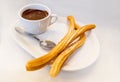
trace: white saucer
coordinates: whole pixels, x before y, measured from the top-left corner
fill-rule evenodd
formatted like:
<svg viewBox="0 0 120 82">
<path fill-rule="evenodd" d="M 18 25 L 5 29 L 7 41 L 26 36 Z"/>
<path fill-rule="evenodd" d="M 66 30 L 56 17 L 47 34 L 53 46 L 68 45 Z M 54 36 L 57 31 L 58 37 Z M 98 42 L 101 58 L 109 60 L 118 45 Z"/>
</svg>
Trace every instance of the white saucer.
<svg viewBox="0 0 120 82">
<path fill-rule="evenodd" d="M 91 32 L 87 32 L 87 38 L 85 43 L 82 47 L 75 51 L 72 55 L 67 61 L 63 67 L 62 70 L 69 71 L 71 71 L 80 70 L 89 66 L 96 61 L 96 60 L 99 56 L 100 45 L 99 44 L 98 40 L 96 36 L 93 32 L 94 31 L 89 31 Z M 39 47 L 39 45 L 38 41 L 37 41 L 32 38 L 27 36 L 21 35 L 14 30 L 14 27 L 19 26 L 21 26 L 18 21 L 15 25 L 16 26 L 13 26 L 12 30 L 11 34 L 12 33 L 13 38 L 18 44 L 19 45 L 26 51 L 31 55 L 36 58 L 41 56 L 47 53 L 49 52 L 47 51 L 46 51 Z M 46 39 L 54 41 L 56 43 L 58 43 L 67 32 L 68 28 L 67 19 L 63 17 L 59 17 L 57 22 L 49 27 L 48 26 L 48 30 L 44 33 L 38 36 L 36 37 L 38 37 L 42 40 L 46 40 Z"/>
</svg>

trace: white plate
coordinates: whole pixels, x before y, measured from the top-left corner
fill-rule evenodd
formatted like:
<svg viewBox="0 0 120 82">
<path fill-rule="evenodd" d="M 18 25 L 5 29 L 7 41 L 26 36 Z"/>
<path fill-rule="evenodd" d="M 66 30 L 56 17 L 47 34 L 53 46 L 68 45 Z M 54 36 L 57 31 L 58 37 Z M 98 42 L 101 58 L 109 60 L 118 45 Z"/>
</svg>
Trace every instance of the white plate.
<svg viewBox="0 0 120 82">
<path fill-rule="evenodd" d="M 95 62 L 99 55 L 99 50 L 100 48 L 98 40 L 96 36 L 93 32 L 94 31 L 89 31 L 91 32 L 87 32 L 87 38 L 85 43 L 82 47 L 75 51 L 72 55 L 67 61 L 63 67 L 62 70 L 69 71 L 73 71 L 82 69 L 87 67 L 93 63 Z M 20 26 L 20 24 L 18 21 L 13 28 L 12 27 L 12 32 L 11 32 L 14 39 L 19 45 L 31 55 L 36 58 L 41 56 L 49 52 L 47 51 L 46 51 L 40 48 L 39 45 L 38 41 L 37 41 L 32 38 L 27 36 L 21 35 L 14 30 L 14 27 L 16 26 Z M 67 19 L 63 17 L 59 17 L 57 22 L 49 27 L 48 26 L 48 30 L 44 33 L 38 36 L 41 40 L 45 40 L 46 39 L 54 41 L 56 43 L 58 43 L 67 32 L 68 28 Z"/>
</svg>

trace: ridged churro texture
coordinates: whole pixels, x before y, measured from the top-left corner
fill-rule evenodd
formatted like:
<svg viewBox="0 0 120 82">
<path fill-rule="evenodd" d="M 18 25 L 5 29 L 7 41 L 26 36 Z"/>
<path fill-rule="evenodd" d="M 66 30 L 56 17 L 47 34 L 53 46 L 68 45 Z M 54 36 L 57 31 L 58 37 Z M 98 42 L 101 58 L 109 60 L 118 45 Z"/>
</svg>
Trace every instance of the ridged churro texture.
<svg viewBox="0 0 120 82">
<path fill-rule="evenodd" d="M 72 16 L 68 16 L 67 18 L 69 22 L 68 31 L 67 33 L 61 40 L 49 53 L 44 55 L 41 57 L 28 61 L 26 65 L 26 69 L 29 71 L 33 71 L 41 68 L 47 65 L 53 60 L 54 60 L 49 74 L 53 77 L 57 76 L 62 68 L 62 67 L 67 59 L 68 59 L 70 55 L 72 55 L 73 52 L 84 44 L 86 39 L 85 32 L 95 28 L 96 27 L 95 24 L 90 24 L 82 26 L 78 25 L 75 21 L 74 17 Z"/>
</svg>

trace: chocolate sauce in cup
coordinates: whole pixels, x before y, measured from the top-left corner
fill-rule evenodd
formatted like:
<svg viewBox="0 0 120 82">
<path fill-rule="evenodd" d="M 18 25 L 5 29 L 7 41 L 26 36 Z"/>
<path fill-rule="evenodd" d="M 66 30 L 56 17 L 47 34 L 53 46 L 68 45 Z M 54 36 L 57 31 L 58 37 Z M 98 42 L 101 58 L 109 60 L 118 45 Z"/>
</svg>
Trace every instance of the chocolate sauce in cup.
<svg viewBox="0 0 120 82">
<path fill-rule="evenodd" d="M 29 33 L 34 34 L 39 34 L 43 33 L 47 30 L 47 26 L 48 27 L 52 24 L 56 22 L 57 18 L 58 17 L 54 14 L 52 14 L 51 9 L 46 6 L 47 5 L 39 4 L 29 4 L 27 5 L 26 5 L 20 9 L 19 14 L 19 21 L 24 30 Z"/>
<path fill-rule="evenodd" d="M 22 17 L 29 20 L 37 20 L 42 19 L 48 16 L 48 12 L 45 10 L 32 9 L 28 9 L 26 10 L 22 13 Z"/>
</svg>

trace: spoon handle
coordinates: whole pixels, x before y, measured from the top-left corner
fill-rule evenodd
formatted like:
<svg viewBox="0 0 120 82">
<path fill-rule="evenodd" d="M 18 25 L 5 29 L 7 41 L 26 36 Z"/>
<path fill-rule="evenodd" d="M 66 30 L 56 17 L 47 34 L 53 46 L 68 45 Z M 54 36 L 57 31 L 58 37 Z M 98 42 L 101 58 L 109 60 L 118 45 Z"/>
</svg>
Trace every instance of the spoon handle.
<svg viewBox="0 0 120 82">
<path fill-rule="evenodd" d="M 32 36 L 33 38 L 39 41 L 41 40 L 37 37 L 35 36 L 34 36 Z"/>
</svg>

